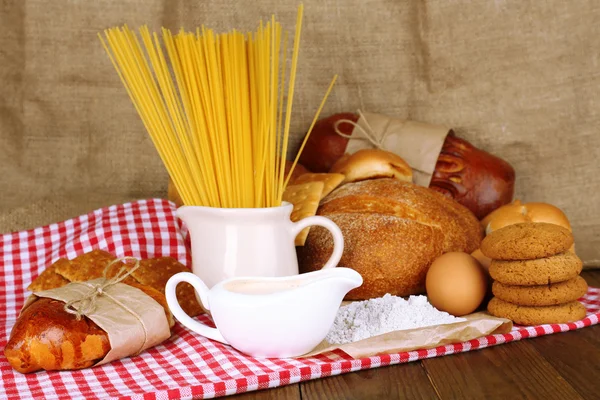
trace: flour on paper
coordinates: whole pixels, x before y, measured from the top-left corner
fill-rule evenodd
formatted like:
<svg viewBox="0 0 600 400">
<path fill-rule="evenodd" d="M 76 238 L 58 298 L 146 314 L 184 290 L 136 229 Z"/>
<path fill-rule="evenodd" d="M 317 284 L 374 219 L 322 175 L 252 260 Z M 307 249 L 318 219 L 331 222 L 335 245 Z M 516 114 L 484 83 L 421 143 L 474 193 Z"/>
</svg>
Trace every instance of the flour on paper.
<svg viewBox="0 0 600 400">
<path fill-rule="evenodd" d="M 354 342 L 390 332 L 467 321 L 463 318 L 459 318 L 438 310 L 429 303 L 426 296 L 411 296 L 406 300 L 400 297 L 387 294 L 382 297 L 364 301 L 354 302 L 340 308 L 331 329 L 326 338 L 328 343 L 342 344 Z"/>
</svg>

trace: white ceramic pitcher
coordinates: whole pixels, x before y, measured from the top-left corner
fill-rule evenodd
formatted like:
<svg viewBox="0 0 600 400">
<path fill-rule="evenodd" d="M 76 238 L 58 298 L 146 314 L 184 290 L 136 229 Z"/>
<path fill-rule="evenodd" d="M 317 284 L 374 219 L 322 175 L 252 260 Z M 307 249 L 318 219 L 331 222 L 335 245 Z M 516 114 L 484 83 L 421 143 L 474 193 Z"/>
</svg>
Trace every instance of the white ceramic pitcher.
<svg viewBox="0 0 600 400">
<path fill-rule="evenodd" d="M 334 249 L 332 255 L 323 268 L 335 267 L 340 260 L 343 252 L 343 235 L 338 226 L 331 220 L 321 216 L 307 217 L 296 223 L 291 222 L 290 217 L 293 208 L 292 204 L 284 202 L 283 206 L 266 208 L 216 208 L 196 206 L 183 206 L 177 209 L 177 216 L 185 222 L 191 236 L 192 270 L 209 288 L 226 279 L 243 276 L 255 276 L 272 277 L 296 275 L 299 273 L 294 241 L 297 234 L 306 227 L 313 225 L 323 226 L 333 234 Z"/>
<path fill-rule="evenodd" d="M 307 273 L 294 276 L 266 278 L 258 277 L 240 277 L 226 280 L 209 289 L 199 277 L 189 272 L 181 272 L 170 278 L 166 285 L 165 293 L 168 305 L 175 317 L 185 326 L 196 333 L 232 346 L 245 353 L 255 357 L 295 357 L 310 352 L 323 340 L 331 328 L 342 300 L 348 291 L 361 285 L 363 280 L 359 273 L 351 269 L 339 267 Z M 192 284 L 206 309 L 209 310 L 217 328 L 210 327 L 188 316 L 182 309 L 177 300 L 176 287 L 179 282 L 187 282 Z"/>
</svg>

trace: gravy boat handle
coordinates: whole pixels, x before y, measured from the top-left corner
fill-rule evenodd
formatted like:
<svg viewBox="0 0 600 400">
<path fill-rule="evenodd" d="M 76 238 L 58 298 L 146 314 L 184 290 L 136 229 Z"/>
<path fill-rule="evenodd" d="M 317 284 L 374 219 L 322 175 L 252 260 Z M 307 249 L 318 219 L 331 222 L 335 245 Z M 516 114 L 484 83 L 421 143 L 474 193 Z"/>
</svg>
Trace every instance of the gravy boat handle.
<svg viewBox="0 0 600 400">
<path fill-rule="evenodd" d="M 176 288 L 179 283 L 184 282 L 191 284 L 198 293 L 202 304 L 208 311 L 209 303 L 208 298 L 209 290 L 205 283 L 197 276 L 189 272 L 181 272 L 172 276 L 168 281 L 165 288 L 165 296 L 169 307 L 172 313 L 178 321 L 186 327 L 194 332 L 210 339 L 218 341 L 225 344 L 228 344 L 218 329 L 210 327 L 190 317 L 181 307 L 176 296 Z"/>
<path fill-rule="evenodd" d="M 333 268 L 337 266 L 342 256 L 344 248 L 344 241 L 341 229 L 331 220 L 322 216 L 312 216 L 303 219 L 291 225 L 292 236 L 295 237 L 306 227 L 315 225 L 320 226 L 329 230 L 333 237 L 333 242 L 334 246 L 333 251 L 329 259 L 321 269 Z"/>
</svg>

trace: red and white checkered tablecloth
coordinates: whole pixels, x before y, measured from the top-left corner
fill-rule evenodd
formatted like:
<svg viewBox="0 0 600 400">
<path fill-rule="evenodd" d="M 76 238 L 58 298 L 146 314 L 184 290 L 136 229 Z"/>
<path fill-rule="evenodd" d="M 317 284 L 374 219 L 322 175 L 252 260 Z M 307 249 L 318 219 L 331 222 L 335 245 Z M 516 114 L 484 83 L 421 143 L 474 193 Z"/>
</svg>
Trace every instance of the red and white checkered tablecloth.
<svg viewBox="0 0 600 400">
<path fill-rule="evenodd" d="M 463 343 L 443 346 L 433 349 L 383 355 L 354 360 L 342 352 L 334 352 L 307 359 L 256 359 L 243 355 L 230 347 L 193 334 L 177 323 L 170 339 L 138 356 L 120 360 L 99 367 L 75 371 L 55 372 L 41 372 L 24 375 L 12 370 L 2 352 L 0 356 L 0 398 L 66 399 L 71 398 L 95 399 L 100 398 L 145 399 L 210 398 L 289 384 L 337 374 L 463 352 L 532 337 L 577 329 L 598 323 L 600 315 L 600 289 L 591 288 L 581 300 L 588 309 L 588 317 L 575 323 L 516 328 L 508 334 L 489 336 Z M 189 259 L 180 223 L 176 218 L 174 205 L 164 200 L 153 199 L 104 208 L 74 219 L 27 231 L 0 236 L 0 302 L 5 308 L 5 313 L 0 314 L 0 348 L 4 348 L 19 311 L 28 293 L 24 288 L 50 264 L 61 257 L 70 259 L 96 248 L 104 249 L 118 256 L 132 256 L 146 258 L 161 256 L 173 256 L 189 266 Z"/>
</svg>

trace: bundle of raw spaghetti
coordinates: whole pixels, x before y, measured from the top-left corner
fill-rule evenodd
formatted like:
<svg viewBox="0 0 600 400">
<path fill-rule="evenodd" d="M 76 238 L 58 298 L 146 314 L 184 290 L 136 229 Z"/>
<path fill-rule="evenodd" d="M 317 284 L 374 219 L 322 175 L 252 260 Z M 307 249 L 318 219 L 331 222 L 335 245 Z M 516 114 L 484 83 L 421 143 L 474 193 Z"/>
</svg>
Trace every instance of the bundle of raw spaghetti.
<svg viewBox="0 0 600 400">
<path fill-rule="evenodd" d="M 162 44 L 157 33 L 151 34 L 147 27 L 140 28 L 141 43 L 136 34 L 127 27 L 109 29 L 99 36 L 177 189 L 185 204 L 218 207 L 267 207 L 280 205 L 284 188 L 291 173 L 284 175 L 284 164 L 287 152 L 303 10 L 299 7 L 286 93 L 286 75 L 287 35 L 273 16 L 266 25 L 261 22 L 256 32 L 244 34 L 237 31 L 219 34 L 203 27 L 194 33 L 182 30 L 176 35 L 162 28 Z M 334 83 L 334 78 L 315 116 L 314 124 Z"/>
</svg>

